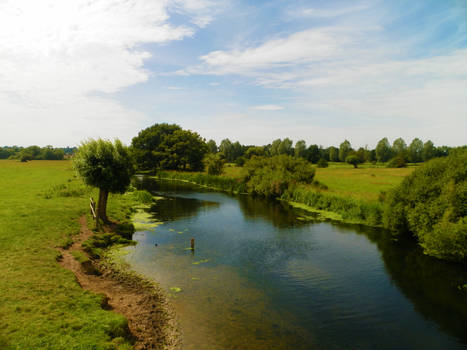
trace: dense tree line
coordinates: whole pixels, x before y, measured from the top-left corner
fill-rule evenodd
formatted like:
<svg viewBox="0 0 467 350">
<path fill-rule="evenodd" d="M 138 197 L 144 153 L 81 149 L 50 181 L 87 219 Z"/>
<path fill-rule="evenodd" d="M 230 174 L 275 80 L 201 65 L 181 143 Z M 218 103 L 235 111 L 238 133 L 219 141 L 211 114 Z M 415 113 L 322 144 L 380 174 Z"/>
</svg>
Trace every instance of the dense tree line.
<svg viewBox="0 0 467 350">
<path fill-rule="evenodd" d="M 389 166 L 398 167 L 404 166 L 408 163 L 417 163 L 424 162 L 437 157 L 448 156 L 450 148 L 446 146 L 436 147 L 431 140 L 424 142 L 416 137 L 408 146 L 402 138 L 398 138 L 391 144 L 387 138 L 384 138 L 379 141 L 374 149 L 362 148 L 354 149 L 348 140 L 344 140 L 338 147 L 332 146 L 325 148 L 319 145 L 314 144 L 307 146 L 305 140 L 299 140 L 294 145 L 291 139 L 287 138 L 283 139 L 276 139 L 270 144 L 263 146 L 250 145 L 246 146 L 228 139 L 223 139 L 218 147 L 214 140 L 208 140 L 208 152 L 212 154 L 216 154 L 227 162 L 243 165 L 246 160 L 250 159 L 254 156 L 267 156 L 271 157 L 279 155 L 287 155 L 305 159 L 314 164 L 319 163 L 321 159 L 321 164 L 326 164 L 326 162 L 347 162 L 357 167 L 359 163 L 372 162 L 377 162 L 384 163 L 389 162 Z"/>
<path fill-rule="evenodd" d="M 0 159 L 17 159 L 22 161 L 37 160 L 61 160 L 74 153 L 76 149 L 75 147 L 55 148 L 49 145 L 41 148 L 41 147 L 34 145 L 34 146 L 25 147 L 27 148 L 16 146 L 8 146 L 0 147 Z"/>
</svg>

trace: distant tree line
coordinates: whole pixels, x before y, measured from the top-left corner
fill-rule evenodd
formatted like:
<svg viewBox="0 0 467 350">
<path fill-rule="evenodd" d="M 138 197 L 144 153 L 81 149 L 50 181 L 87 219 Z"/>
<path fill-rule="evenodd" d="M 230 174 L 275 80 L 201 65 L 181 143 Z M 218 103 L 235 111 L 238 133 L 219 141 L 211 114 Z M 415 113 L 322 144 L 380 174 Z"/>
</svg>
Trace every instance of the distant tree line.
<svg viewBox="0 0 467 350">
<path fill-rule="evenodd" d="M 387 138 L 381 139 L 373 150 L 366 147 L 353 148 L 348 140 L 343 141 L 338 147 L 332 146 L 326 148 L 316 144 L 307 145 L 303 139 L 294 143 L 290 138 L 276 139 L 271 143 L 263 146 L 251 145 L 242 145 L 239 141 L 233 142 L 228 138 L 221 141 L 218 146 L 214 140 L 205 141 L 199 134 L 188 130 L 183 130 L 179 125 L 162 123 L 154 125 L 143 130 L 132 140 L 131 149 L 140 170 L 179 170 L 198 171 L 207 168 L 210 174 L 217 174 L 221 171 L 223 163 L 234 163 L 241 166 L 254 157 L 272 157 L 284 155 L 303 159 L 320 167 L 326 167 L 328 162 L 346 162 L 356 167 L 361 163 L 370 162 L 386 163 L 391 167 L 404 167 L 408 163 L 418 163 L 427 161 L 434 158 L 447 156 L 452 148 L 445 146 L 436 147 L 431 140 L 424 142 L 417 138 L 413 139 L 409 145 L 401 138 L 398 138 L 391 144 Z"/>
<path fill-rule="evenodd" d="M 370 162 L 379 162 L 383 163 L 390 162 L 390 165 L 397 167 L 405 166 L 406 162 L 414 163 L 418 163 L 427 161 L 433 158 L 447 156 L 451 147 L 444 146 L 436 147 L 431 140 L 424 142 L 416 137 L 408 146 L 402 138 L 395 139 L 392 146 L 388 139 L 384 138 L 379 141 L 374 149 L 362 148 L 354 149 L 348 140 L 343 141 L 338 147 L 332 146 L 325 148 L 317 144 L 313 144 L 308 146 L 304 140 L 299 140 L 293 146 L 293 141 L 288 138 L 283 139 L 276 139 L 270 144 L 263 146 L 256 146 L 252 145 L 246 146 L 242 145 L 238 142 L 233 142 L 228 139 L 223 139 L 218 147 L 213 139 L 207 142 L 209 152 L 214 154 L 218 153 L 220 157 L 226 160 L 226 162 L 233 162 L 242 165 L 245 161 L 253 156 L 262 156 L 271 157 L 279 155 L 287 155 L 302 158 L 314 164 L 325 166 L 327 161 L 336 162 L 347 162 L 356 166 L 361 163 Z"/>
<path fill-rule="evenodd" d="M 76 151 L 76 147 L 55 148 L 50 145 L 44 147 L 34 146 L 25 147 L 13 146 L 8 146 L 0 147 L 0 159 L 17 159 L 22 161 L 37 160 L 61 160 L 72 155 Z"/>
</svg>

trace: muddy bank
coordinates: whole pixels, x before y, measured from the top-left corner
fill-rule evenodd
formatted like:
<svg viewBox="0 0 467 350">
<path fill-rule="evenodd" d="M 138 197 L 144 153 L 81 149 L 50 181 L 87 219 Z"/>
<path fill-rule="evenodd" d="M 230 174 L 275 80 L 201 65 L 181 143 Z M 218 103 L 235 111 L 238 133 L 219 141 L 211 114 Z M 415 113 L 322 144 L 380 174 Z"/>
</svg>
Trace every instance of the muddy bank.
<svg viewBox="0 0 467 350">
<path fill-rule="evenodd" d="M 92 262 L 93 266 L 84 266 L 73 257 L 72 253 L 78 251 L 84 253 L 81 246 L 93 233 L 87 226 L 86 217 L 82 216 L 80 220 L 81 227 L 80 234 L 75 237 L 73 245 L 68 249 L 60 249 L 62 257 L 59 264 L 75 273 L 77 281 L 81 287 L 87 290 L 105 295 L 103 308 L 111 309 L 127 317 L 130 335 L 135 341 L 134 350 L 158 349 L 172 350 L 181 348 L 180 336 L 175 318 L 174 313 L 163 292 L 158 286 L 128 271 L 113 268 L 110 262 L 102 260 Z M 99 271 L 100 275 L 90 274 L 95 267 Z"/>
</svg>

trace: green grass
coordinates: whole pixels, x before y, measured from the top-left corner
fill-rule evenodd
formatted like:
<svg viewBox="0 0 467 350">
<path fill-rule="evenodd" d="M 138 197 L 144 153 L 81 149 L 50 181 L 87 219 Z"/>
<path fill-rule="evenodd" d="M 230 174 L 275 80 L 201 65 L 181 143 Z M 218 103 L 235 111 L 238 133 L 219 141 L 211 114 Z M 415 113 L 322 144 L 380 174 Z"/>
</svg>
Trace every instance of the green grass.
<svg viewBox="0 0 467 350">
<path fill-rule="evenodd" d="M 329 188 L 325 191 L 323 191 L 334 195 L 368 201 L 377 201 L 380 192 L 389 190 L 402 182 L 403 178 L 411 173 L 417 167 L 413 166 L 405 168 L 385 168 L 384 165 L 378 166 L 374 166 L 371 164 L 364 164 L 355 169 L 352 165 L 343 163 L 329 163 L 329 168 L 317 168 L 316 171 L 315 179 Z"/>
<path fill-rule="evenodd" d="M 69 245 L 71 236 L 79 231 L 78 219 L 83 214 L 88 212 L 90 189 L 85 187 L 74 175 L 69 161 L 33 161 L 25 163 L 2 160 L 0 164 L 0 308 L 0 349 L 126 349 L 130 346 L 128 342 L 120 337 L 125 336 L 126 319 L 122 316 L 100 308 L 102 296 L 85 291 L 77 284 L 73 274 L 59 265 L 56 260 L 59 254 L 56 247 Z M 130 214 L 121 210 L 127 200 L 124 196 L 112 196 L 109 205 L 109 214 L 123 217 Z"/>
</svg>

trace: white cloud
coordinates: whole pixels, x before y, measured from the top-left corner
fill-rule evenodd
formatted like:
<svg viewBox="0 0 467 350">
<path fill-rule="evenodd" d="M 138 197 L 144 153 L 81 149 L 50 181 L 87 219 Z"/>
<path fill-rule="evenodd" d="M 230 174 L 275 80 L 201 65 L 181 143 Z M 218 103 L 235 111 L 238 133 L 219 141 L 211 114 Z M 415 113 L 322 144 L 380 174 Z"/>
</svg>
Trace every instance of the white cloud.
<svg viewBox="0 0 467 350">
<path fill-rule="evenodd" d="M 253 110 L 270 111 L 275 111 L 282 110 L 285 108 L 283 107 L 278 105 L 274 105 L 270 104 L 271 105 L 263 105 L 253 106 L 249 108 Z"/>
<path fill-rule="evenodd" d="M 278 69 L 317 62 L 331 58 L 340 57 L 347 54 L 346 47 L 353 41 L 352 36 L 359 36 L 368 29 L 336 28 L 326 28 L 312 29 L 298 32 L 285 37 L 271 39 L 256 47 L 251 47 L 226 51 L 217 50 L 200 57 L 204 64 L 195 67 L 191 67 L 176 73 L 181 75 L 186 74 L 258 74 L 258 70 Z"/>
<path fill-rule="evenodd" d="M 215 75 L 234 74 L 246 77 L 244 81 L 269 88 L 279 88 L 295 94 L 294 101 L 285 105 L 288 111 L 314 116 L 323 116 L 317 126 L 328 127 L 332 120 L 346 120 L 347 124 L 362 126 L 367 125 L 384 125 L 383 133 L 398 134 L 401 125 L 405 126 L 407 135 L 415 135 L 423 129 L 424 135 L 441 143 L 460 144 L 465 143 L 464 131 L 467 127 L 467 53 L 467 49 L 451 50 L 431 57 L 404 58 L 400 51 L 391 51 L 378 39 L 379 29 L 375 27 L 360 28 L 324 27 L 301 31 L 286 37 L 271 39 L 254 47 L 238 48 L 234 50 L 214 51 L 200 57 L 202 64 L 185 70 L 184 74 L 208 74 Z"/>
<path fill-rule="evenodd" d="M 151 73 L 142 68 L 144 61 L 151 54 L 139 48 L 140 43 L 161 43 L 173 40 L 179 40 L 194 34 L 193 29 L 185 26 L 174 26 L 169 23 L 167 1 L 139 0 L 99 0 L 95 1 L 79 0 L 75 1 L 53 0 L 39 1 L 29 0 L 8 0 L 0 2 L 0 104 L 2 127 L 2 143 L 44 144 L 57 143 L 65 144 L 75 143 L 88 135 L 121 135 L 127 139 L 138 130 L 142 115 L 124 108 L 115 100 L 94 95 L 117 92 L 129 86 L 146 81 Z M 46 122 L 57 131 L 54 135 L 40 131 Z"/>
<path fill-rule="evenodd" d="M 338 17 L 365 10 L 369 8 L 369 5 L 364 3 L 359 4 L 348 7 L 327 8 L 322 9 L 314 8 L 305 8 L 295 9 L 288 12 L 289 15 L 293 17 L 321 18 L 331 18 Z"/>
<path fill-rule="evenodd" d="M 169 2 L 169 8 L 173 11 L 184 15 L 188 14 L 192 16 L 192 23 L 196 25 L 201 28 L 205 27 L 212 22 L 216 14 L 225 9 L 228 5 L 228 0 L 174 0 Z"/>
</svg>

